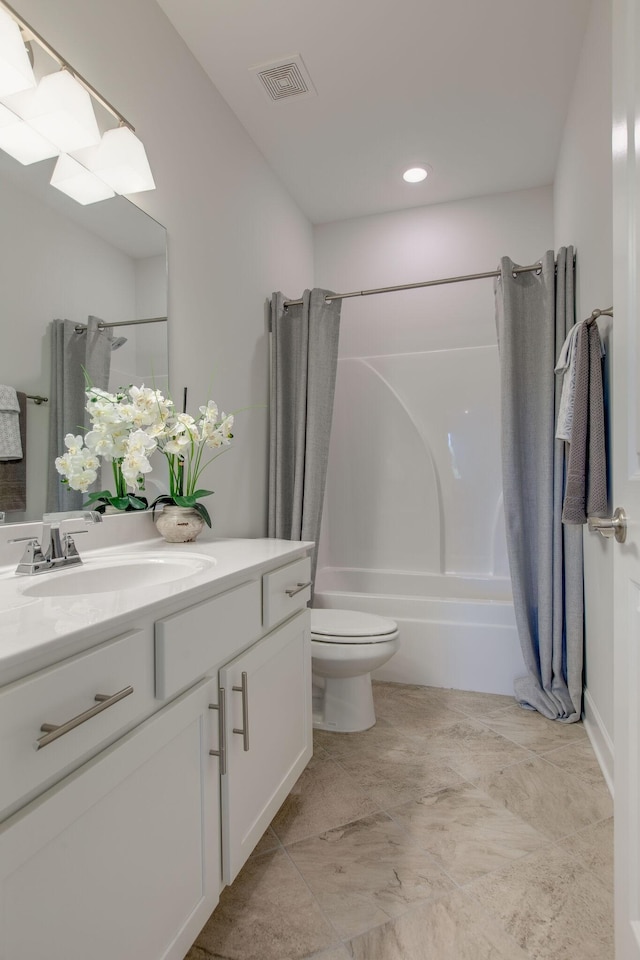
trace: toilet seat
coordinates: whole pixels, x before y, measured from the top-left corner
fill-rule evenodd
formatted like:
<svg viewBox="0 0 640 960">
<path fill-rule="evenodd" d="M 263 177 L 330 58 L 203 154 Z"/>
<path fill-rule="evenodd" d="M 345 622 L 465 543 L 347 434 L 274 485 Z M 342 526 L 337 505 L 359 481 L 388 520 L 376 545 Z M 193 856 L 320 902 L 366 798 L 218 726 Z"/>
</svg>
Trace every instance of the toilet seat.
<svg viewBox="0 0 640 960">
<path fill-rule="evenodd" d="M 326 609 L 311 609 L 311 636 L 314 641 L 322 643 L 367 644 L 384 642 L 393 639 L 398 633 L 397 624 L 391 619 L 358 611 Z"/>
</svg>

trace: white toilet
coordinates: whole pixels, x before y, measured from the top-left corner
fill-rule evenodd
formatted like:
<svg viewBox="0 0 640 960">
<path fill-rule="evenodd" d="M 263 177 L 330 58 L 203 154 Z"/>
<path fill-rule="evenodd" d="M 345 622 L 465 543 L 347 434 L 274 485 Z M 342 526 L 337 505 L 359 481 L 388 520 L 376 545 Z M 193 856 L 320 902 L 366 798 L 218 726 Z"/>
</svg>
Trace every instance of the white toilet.
<svg viewBox="0 0 640 960">
<path fill-rule="evenodd" d="M 311 609 L 311 636 L 313 695 L 313 726 L 318 729 L 340 732 L 354 732 L 368 729 L 375 724 L 375 717 L 370 674 L 389 660 L 399 647 L 397 622 L 387 618 L 356 611 L 330 609 Z"/>
</svg>

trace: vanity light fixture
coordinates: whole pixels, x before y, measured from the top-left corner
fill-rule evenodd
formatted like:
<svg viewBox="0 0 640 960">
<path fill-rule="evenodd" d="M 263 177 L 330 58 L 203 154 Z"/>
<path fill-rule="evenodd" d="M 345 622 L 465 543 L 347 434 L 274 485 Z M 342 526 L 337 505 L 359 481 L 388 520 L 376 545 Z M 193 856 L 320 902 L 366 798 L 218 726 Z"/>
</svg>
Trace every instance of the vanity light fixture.
<svg viewBox="0 0 640 960">
<path fill-rule="evenodd" d="M 65 68 L 60 71 L 45 75 L 40 81 L 36 89 L 19 94 L 5 100 L 6 104 L 21 116 L 32 128 L 57 147 L 59 152 L 69 152 L 99 143 L 100 134 L 89 93 Z"/>
<path fill-rule="evenodd" d="M 35 87 L 36 82 L 22 36 L 18 24 L 6 10 L 0 9 L 0 96 L 7 96 L 22 90 Z"/>
<path fill-rule="evenodd" d="M 143 144 L 128 126 L 122 125 L 117 128 L 107 130 L 98 146 L 76 154 L 77 158 L 96 176 L 118 194 L 127 194 L 155 189 L 155 184 Z"/>
<path fill-rule="evenodd" d="M 429 170 L 428 166 L 416 166 L 408 169 L 403 173 L 403 179 L 409 183 L 417 183 L 426 179 L 428 175 Z"/>
<path fill-rule="evenodd" d="M 52 175 L 50 183 L 57 189 L 66 194 L 79 203 L 85 205 L 111 198 L 115 195 L 111 188 L 75 159 L 67 154 L 61 154 L 58 159 Z"/>
<path fill-rule="evenodd" d="M 0 110 L 0 147 L 25 164 L 61 154 L 50 183 L 84 205 L 113 196 L 115 192 L 122 194 L 154 189 L 155 185 L 143 145 L 135 133 L 133 126 L 4 0 L 0 0 L 0 98 L 6 106 Z M 34 90 L 35 82 L 25 46 L 25 37 L 39 45 L 60 67 L 59 71 L 45 74 Z M 3 90 L 3 56 L 9 63 L 28 64 L 27 76 L 20 82 Z M 102 106 L 118 122 L 118 127 L 106 131 L 101 140 L 91 98 Z M 31 139 L 25 129 L 32 131 L 34 143 L 37 135 L 43 138 L 40 156 L 34 146 L 32 153 L 22 146 L 12 151 L 10 133 L 25 141 Z M 20 55 L 12 58 L 4 53 L 4 34 L 19 38 Z"/>
<path fill-rule="evenodd" d="M 56 156 L 59 152 L 57 148 L 46 140 L 7 107 L 0 104 L 0 149 L 7 153 L 24 165 L 26 165 Z"/>
</svg>

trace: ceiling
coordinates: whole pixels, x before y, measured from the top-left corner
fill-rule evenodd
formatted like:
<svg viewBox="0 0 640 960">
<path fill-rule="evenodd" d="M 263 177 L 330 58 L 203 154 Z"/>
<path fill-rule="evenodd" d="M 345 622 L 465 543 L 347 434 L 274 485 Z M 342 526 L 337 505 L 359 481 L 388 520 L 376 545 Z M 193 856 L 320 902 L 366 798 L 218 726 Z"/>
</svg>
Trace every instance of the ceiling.
<svg viewBox="0 0 640 960">
<path fill-rule="evenodd" d="M 563 127 L 578 63 L 591 0 L 338 0 L 157 0 L 299 206 L 314 224 L 463 198 L 550 184 L 553 179 Z M 297 55 L 301 56 L 318 95 L 270 101 L 250 68 Z M 421 161 L 430 165 L 433 171 L 423 184 L 408 185 L 400 178 L 404 169 Z"/>
</svg>

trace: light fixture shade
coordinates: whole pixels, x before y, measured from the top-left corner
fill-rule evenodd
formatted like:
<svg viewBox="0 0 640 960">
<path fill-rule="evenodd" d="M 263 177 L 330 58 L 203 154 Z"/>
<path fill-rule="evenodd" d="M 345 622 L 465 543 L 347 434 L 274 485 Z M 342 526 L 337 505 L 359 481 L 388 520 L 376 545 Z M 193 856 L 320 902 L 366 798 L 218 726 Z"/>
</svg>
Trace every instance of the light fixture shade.
<svg viewBox="0 0 640 960">
<path fill-rule="evenodd" d="M 13 19 L 6 11 L 0 9 L 0 97 L 7 96 L 19 91 L 35 87 L 36 82 L 18 24 Z"/>
<path fill-rule="evenodd" d="M 83 205 L 94 203 L 114 196 L 114 192 L 101 180 L 76 160 L 65 154 L 60 154 L 51 178 L 51 185 Z"/>
<path fill-rule="evenodd" d="M 14 113 L 6 107 L 0 104 L 0 149 L 12 156 L 22 164 L 26 165 L 56 156 L 59 152 L 57 148 L 46 140 L 38 133 L 30 127 Z"/>
<path fill-rule="evenodd" d="M 26 122 L 61 151 L 66 153 L 99 143 L 100 134 L 89 93 L 84 88 L 67 70 L 43 76 L 34 92 L 17 96 L 15 100 L 15 109 Z"/>
<path fill-rule="evenodd" d="M 105 131 L 99 146 L 94 150 L 87 152 L 87 166 L 118 194 L 135 193 L 155 189 L 155 184 L 143 144 L 135 134 L 126 125 Z"/>
</svg>

